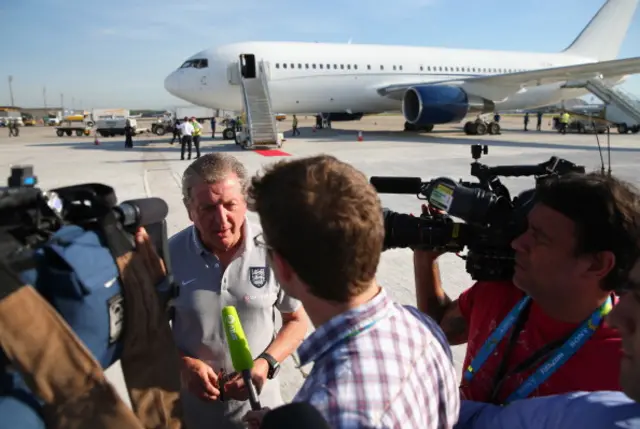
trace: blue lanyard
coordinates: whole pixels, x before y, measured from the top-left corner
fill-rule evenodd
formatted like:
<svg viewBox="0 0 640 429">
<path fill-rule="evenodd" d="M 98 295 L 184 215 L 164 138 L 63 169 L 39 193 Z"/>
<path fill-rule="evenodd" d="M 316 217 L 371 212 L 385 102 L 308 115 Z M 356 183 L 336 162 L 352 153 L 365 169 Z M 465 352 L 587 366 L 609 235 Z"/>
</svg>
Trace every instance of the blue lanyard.
<svg viewBox="0 0 640 429">
<path fill-rule="evenodd" d="M 505 403 L 509 403 L 518 399 L 526 398 L 536 388 L 545 381 L 574 354 L 578 351 L 597 329 L 604 318 L 612 310 L 612 300 L 609 296 L 607 301 L 597 309 L 593 313 L 549 359 L 513 393 L 508 397 Z M 518 302 L 483 345 L 476 356 L 465 370 L 464 378 L 467 382 L 471 381 L 475 374 L 482 366 L 508 331 L 516 322 L 521 313 L 530 301 L 530 297 L 526 296 Z"/>
</svg>

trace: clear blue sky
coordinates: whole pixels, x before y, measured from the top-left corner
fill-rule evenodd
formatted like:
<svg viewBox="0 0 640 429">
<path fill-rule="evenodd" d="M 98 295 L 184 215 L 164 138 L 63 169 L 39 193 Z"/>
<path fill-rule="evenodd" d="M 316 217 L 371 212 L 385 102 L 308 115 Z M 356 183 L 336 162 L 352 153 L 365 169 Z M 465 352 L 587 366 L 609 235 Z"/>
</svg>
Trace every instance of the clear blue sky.
<svg viewBox="0 0 640 429">
<path fill-rule="evenodd" d="M 164 77 L 195 52 L 222 43 L 246 40 L 280 40 L 373 43 L 555 52 L 567 47 L 605 0 L 533 0 L 529 1 L 493 0 L 479 2 L 468 0 L 397 0 L 377 3 L 371 0 L 324 0 L 320 1 L 260 0 L 110 0 L 97 2 L 73 0 L 2 0 L 0 8 L 0 104 L 10 104 L 7 76 L 12 74 L 15 104 L 25 107 L 43 106 L 43 87 L 46 87 L 48 105 L 58 105 L 63 92 L 66 106 L 87 109 L 100 107 L 161 108 L 185 103 L 169 95 L 163 88 Z M 620 53 L 621 58 L 640 56 L 640 11 L 636 13 Z M 640 75 L 635 75 L 625 84 L 625 88 L 640 96 Z"/>
</svg>

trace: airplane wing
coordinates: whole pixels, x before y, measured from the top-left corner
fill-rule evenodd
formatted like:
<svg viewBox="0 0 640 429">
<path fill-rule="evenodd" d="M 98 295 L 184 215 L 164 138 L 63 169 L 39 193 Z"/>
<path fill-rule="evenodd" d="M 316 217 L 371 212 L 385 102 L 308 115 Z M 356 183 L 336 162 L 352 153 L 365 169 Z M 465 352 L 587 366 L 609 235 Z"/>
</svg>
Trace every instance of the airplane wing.
<svg viewBox="0 0 640 429">
<path fill-rule="evenodd" d="M 404 83 L 385 86 L 377 89 L 379 94 L 393 99 L 401 100 L 405 90 L 412 86 L 437 85 L 451 85 L 460 87 L 469 93 L 497 102 L 506 100 L 510 95 L 527 87 L 536 86 L 558 82 L 599 78 L 618 77 L 624 75 L 640 73 L 640 57 L 598 62 L 512 73 L 428 82 Z"/>
</svg>

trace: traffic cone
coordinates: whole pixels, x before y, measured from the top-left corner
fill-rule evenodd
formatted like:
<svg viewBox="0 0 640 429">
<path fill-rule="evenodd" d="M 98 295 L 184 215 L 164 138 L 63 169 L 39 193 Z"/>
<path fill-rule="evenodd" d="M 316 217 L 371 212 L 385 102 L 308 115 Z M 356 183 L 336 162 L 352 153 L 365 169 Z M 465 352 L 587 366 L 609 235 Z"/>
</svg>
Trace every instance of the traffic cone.
<svg viewBox="0 0 640 429">
<path fill-rule="evenodd" d="M 363 140 L 363 138 L 362 131 L 360 131 L 358 132 L 358 136 L 357 140 L 358 142 L 362 142 Z"/>
</svg>

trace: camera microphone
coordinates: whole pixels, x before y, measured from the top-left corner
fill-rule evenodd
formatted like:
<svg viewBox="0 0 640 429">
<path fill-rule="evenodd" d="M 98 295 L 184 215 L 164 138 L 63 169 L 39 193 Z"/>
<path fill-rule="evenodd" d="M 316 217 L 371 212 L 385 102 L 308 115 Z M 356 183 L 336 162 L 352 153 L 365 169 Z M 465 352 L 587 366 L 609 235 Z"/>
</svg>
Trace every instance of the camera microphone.
<svg viewBox="0 0 640 429">
<path fill-rule="evenodd" d="M 423 186 L 422 178 L 418 177 L 394 177 L 372 176 L 370 179 L 370 184 L 375 188 L 378 193 L 403 194 L 407 194 L 416 195 L 420 193 Z"/>
</svg>

